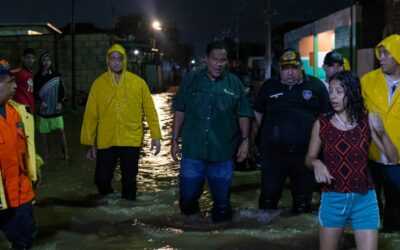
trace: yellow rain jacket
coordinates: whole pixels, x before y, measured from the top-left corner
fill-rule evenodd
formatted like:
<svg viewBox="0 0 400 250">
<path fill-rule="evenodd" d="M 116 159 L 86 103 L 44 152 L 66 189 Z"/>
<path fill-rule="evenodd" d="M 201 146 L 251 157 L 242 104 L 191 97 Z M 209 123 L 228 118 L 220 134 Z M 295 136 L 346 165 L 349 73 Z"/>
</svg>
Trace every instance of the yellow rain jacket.
<svg viewBox="0 0 400 250">
<path fill-rule="evenodd" d="M 108 55 L 113 52 L 120 52 L 123 56 L 123 69 L 118 83 L 115 82 L 114 74 L 108 66 L 108 71 L 99 76 L 93 83 L 89 95 L 83 120 L 80 140 L 83 145 L 95 145 L 97 149 L 103 149 L 115 146 L 128 146 L 137 147 L 141 146 L 143 137 L 143 113 L 149 126 L 152 139 L 160 139 L 161 135 L 158 117 L 151 94 L 145 81 L 138 76 L 126 70 L 127 60 L 125 51 L 122 46 L 116 44 L 111 46 L 107 53 L 107 64 L 109 66 Z"/>
<path fill-rule="evenodd" d="M 42 164 L 36 164 L 36 158 L 34 138 L 34 122 L 33 115 L 26 110 L 26 106 L 17 103 L 11 100 L 8 100 L 8 104 L 16 110 L 20 117 L 23 124 L 24 132 L 26 139 L 26 147 L 27 151 L 24 156 L 25 156 L 25 163 L 29 178 L 31 182 L 35 182 L 38 180 L 37 175 L 37 171 Z M 0 170 L 0 210 L 8 209 L 7 198 L 5 192 L 5 187 L 3 181 L 2 175 Z"/>
<path fill-rule="evenodd" d="M 368 73 L 361 78 L 362 94 L 368 111 L 377 112 L 381 115 L 386 131 L 399 151 L 400 148 L 400 95 L 400 91 L 396 91 L 392 99 L 391 105 L 389 102 L 389 91 L 387 81 L 383 72 L 379 68 Z M 400 64 L 400 35 L 391 35 L 379 43 L 375 48 L 375 54 L 377 58 L 379 57 L 378 48 L 381 46 L 385 47 L 396 61 L 396 62 Z M 375 143 L 372 142 L 369 153 L 369 158 L 378 162 L 381 156 L 381 152 Z"/>
</svg>

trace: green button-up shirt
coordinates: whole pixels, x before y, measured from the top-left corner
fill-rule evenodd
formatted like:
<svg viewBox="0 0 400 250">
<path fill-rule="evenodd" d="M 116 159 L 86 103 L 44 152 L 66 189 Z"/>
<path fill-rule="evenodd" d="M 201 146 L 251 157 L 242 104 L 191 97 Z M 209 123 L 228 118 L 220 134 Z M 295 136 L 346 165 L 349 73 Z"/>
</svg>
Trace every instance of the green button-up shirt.
<svg viewBox="0 0 400 250">
<path fill-rule="evenodd" d="M 191 74 L 184 78 L 174 100 L 173 107 L 175 111 L 179 111 L 185 114 L 181 136 L 182 140 L 182 153 L 184 157 L 213 161 L 233 160 L 238 143 L 237 136 L 239 132 L 239 118 L 244 117 L 252 117 L 252 112 L 245 95 L 243 86 L 239 79 L 233 74 L 226 72 L 218 79 L 214 81 L 210 80 L 205 69 Z"/>
</svg>

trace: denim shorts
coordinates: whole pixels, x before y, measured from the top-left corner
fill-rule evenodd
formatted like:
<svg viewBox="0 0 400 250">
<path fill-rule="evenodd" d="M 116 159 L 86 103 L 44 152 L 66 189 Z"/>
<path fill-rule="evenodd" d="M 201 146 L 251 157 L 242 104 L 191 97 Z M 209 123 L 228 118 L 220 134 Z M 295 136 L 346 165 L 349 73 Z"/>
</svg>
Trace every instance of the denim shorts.
<svg viewBox="0 0 400 250">
<path fill-rule="evenodd" d="M 323 227 L 343 228 L 350 223 L 351 223 L 353 230 L 370 230 L 379 229 L 380 225 L 380 221 L 379 212 L 375 190 L 370 190 L 364 193 L 349 193 L 327 192 L 322 193 L 320 209 L 319 208 L 318 218 L 319 224 Z"/>
</svg>

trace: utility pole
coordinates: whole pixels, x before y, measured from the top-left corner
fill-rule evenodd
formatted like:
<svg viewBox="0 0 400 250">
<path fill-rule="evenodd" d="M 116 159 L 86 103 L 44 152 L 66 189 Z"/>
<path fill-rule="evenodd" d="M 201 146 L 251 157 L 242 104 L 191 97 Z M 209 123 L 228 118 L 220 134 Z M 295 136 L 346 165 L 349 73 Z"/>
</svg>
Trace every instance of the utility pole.
<svg viewBox="0 0 400 250">
<path fill-rule="evenodd" d="M 239 15 L 240 14 L 236 13 L 236 72 L 239 72 L 238 65 L 239 67 L 239 51 L 240 47 L 239 32 Z"/>
<path fill-rule="evenodd" d="M 248 3 L 248 1 L 245 1 L 242 6 L 235 11 L 234 11 L 236 19 L 236 51 L 235 55 L 236 59 L 236 69 L 238 73 L 239 69 L 238 67 L 239 65 L 239 56 L 240 44 L 239 27 L 239 20 L 240 16 L 239 15 L 241 11 L 247 7 Z"/>
<path fill-rule="evenodd" d="M 265 60 L 266 64 L 265 67 L 265 73 L 264 78 L 265 80 L 270 78 L 271 76 L 271 58 L 272 60 L 271 51 L 271 21 L 272 13 L 271 4 L 271 0 L 266 0 L 266 7 L 264 11 L 265 18 L 266 34 Z"/>
<path fill-rule="evenodd" d="M 110 4 L 111 16 L 111 25 L 110 27 L 114 28 L 114 22 L 115 10 L 112 0 L 110 0 Z"/>
<path fill-rule="evenodd" d="M 71 86 L 72 96 L 71 94 L 72 108 L 76 110 L 76 91 L 75 72 L 75 0 L 71 0 Z"/>
</svg>

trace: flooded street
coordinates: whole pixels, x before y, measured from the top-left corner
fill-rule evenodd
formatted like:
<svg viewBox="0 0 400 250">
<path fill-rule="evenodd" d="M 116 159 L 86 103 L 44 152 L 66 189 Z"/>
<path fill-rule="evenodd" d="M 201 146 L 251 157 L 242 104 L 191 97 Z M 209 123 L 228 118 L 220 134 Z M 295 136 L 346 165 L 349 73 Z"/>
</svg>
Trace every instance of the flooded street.
<svg viewBox="0 0 400 250">
<path fill-rule="evenodd" d="M 211 206 L 211 196 L 207 188 L 201 200 L 202 216 L 185 217 L 180 215 L 178 205 L 178 165 L 173 162 L 169 155 L 172 120 L 171 101 L 174 91 L 167 92 L 153 95 L 159 115 L 163 135 L 162 148 L 159 156 L 153 156 L 149 150 L 149 134 L 147 129 L 140 163 L 138 179 L 138 195 L 136 201 L 127 201 L 120 199 L 119 193 L 103 198 L 99 198 L 94 183 L 94 162 L 85 159 L 83 146 L 79 144 L 80 131 L 83 113 L 82 107 L 79 111 L 67 110 L 64 118 L 71 160 L 65 161 L 61 160 L 61 146 L 57 135 L 53 135 L 52 150 L 53 158 L 48 160 L 42 171 L 42 182 L 37 191 L 37 201 L 34 211 L 39 230 L 39 234 L 34 249 L 200 249 L 318 249 L 318 232 L 315 214 L 297 216 L 293 216 L 287 211 L 291 204 L 289 192 L 285 191 L 280 205 L 283 209 L 273 212 L 261 211 L 257 208 L 259 192 L 260 175 L 259 171 L 235 172 L 231 198 L 235 212 L 233 221 L 220 224 L 212 224 L 209 213 Z M 396 234 L 380 234 L 379 249 L 400 249 L 400 236 Z M 353 234 L 347 229 L 341 244 L 341 249 L 355 249 Z M 120 190 L 120 174 L 118 169 L 115 173 L 113 184 L 116 190 Z M 8 249 L 8 243 L 1 234 L 0 239 L 0 249 Z M 316 194 L 313 203 L 316 208 L 318 201 L 318 194 Z"/>
</svg>

